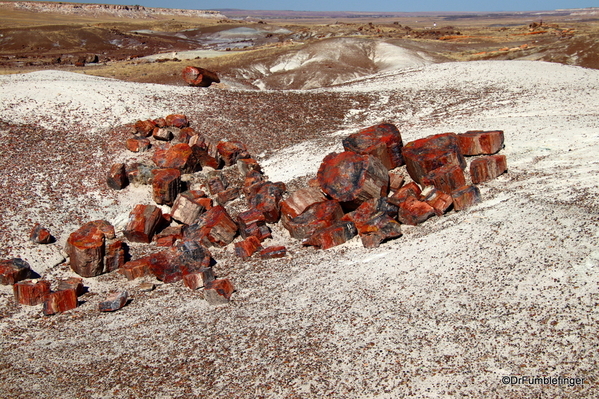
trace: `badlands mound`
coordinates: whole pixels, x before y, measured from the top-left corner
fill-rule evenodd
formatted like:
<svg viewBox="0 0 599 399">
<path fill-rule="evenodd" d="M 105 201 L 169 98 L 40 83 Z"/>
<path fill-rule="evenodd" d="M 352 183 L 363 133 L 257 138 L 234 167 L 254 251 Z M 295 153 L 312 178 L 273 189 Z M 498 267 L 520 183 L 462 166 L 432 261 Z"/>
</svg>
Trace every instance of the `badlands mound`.
<svg viewBox="0 0 599 399">
<path fill-rule="evenodd" d="M 597 397 L 597 333 L 599 212 L 598 163 L 595 154 L 599 151 L 598 70 L 532 61 L 480 61 L 423 65 L 369 75 L 335 87 L 305 91 L 258 91 L 203 89 L 127 82 L 56 71 L 0 76 L 0 160 L 2 164 L 0 220 L 1 258 L 23 257 L 42 278 L 53 279 L 74 276 L 60 253 L 70 233 L 89 220 L 107 219 L 121 232 L 133 205 L 152 201 L 148 188 L 131 186 L 119 192 L 107 189 L 105 179 L 110 164 L 133 159 L 122 144 L 131 135 L 125 125 L 174 113 L 184 113 L 201 133 L 212 140 L 239 140 L 246 143 L 272 181 L 284 181 L 289 189 L 307 184 L 328 152 L 342 151 L 341 139 L 366 127 L 385 122 L 397 125 L 405 142 L 437 133 L 503 129 L 508 172 L 479 186 L 483 202 L 466 210 L 430 219 L 418 226 L 402 226 L 403 236 L 373 249 L 363 249 L 358 237 L 328 250 L 305 249 L 291 241 L 283 228 L 274 224 L 272 245 L 286 243 L 289 252 L 283 259 L 243 261 L 234 256 L 233 245 L 213 250 L 215 274 L 232 280 L 236 289 L 229 304 L 211 307 L 198 291 L 191 291 L 180 283 L 162 284 L 147 276 L 142 279 L 159 285 L 152 292 L 141 291 L 139 279 L 130 281 L 115 272 L 83 280 L 88 290 L 76 309 L 50 317 L 42 316 L 41 307 L 15 304 L 11 286 L 0 286 L 0 396 L 9 398 L 106 397 L 333 397 L 337 398 L 406 397 Z M 98 303 L 114 290 L 128 290 L 132 302 L 116 313 L 98 313 Z M 49 228 L 57 242 L 43 246 L 27 242 L 28 234 L 36 221 Z M 564 377 L 560 384 L 506 384 L 503 377 Z"/>
</svg>

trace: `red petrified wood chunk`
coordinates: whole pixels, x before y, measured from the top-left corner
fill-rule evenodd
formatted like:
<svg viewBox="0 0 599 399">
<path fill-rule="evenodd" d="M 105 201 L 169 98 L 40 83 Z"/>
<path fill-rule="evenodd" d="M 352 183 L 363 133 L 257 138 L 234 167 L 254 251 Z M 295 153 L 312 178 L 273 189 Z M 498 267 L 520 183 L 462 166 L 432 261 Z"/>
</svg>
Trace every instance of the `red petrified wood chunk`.
<svg viewBox="0 0 599 399">
<path fill-rule="evenodd" d="M 209 87 L 213 83 L 221 83 L 216 73 L 210 71 L 203 68 L 191 66 L 188 66 L 183 69 L 182 74 L 184 80 L 188 85 L 196 87 Z"/>
<path fill-rule="evenodd" d="M 231 218 L 224 207 L 219 205 L 212 208 L 200 216 L 197 223 L 190 226 L 186 226 L 183 230 L 184 238 L 199 241 L 206 246 L 225 246 L 232 242 L 238 230 L 238 226 Z"/>
<path fill-rule="evenodd" d="M 460 189 L 453 192 L 452 196 L 454 208 L 457 211 L 463 210 L 480 202 L 481 198 L 479 189 L 475 186 L 465 186 Z"/>
<path fill-rule="evenodd" d="M 453 203 L 453 200 L 450 194 L 442 192 L 431 186 L 427 186 L 421 194 L 421 199 L 428 204 L 434 209 L 437 216 L 441 216 L 450 209 Z"/>
<path fill-rule="evenodd" d="M 203 268 L 199 270 L 199 271 L 187 274 L 183 276 L 183 281 L 185 285 L 192 290 L 196 290 L 196 289 L 204 287 L 207 283 L 215 279 L 214 274 L 212 268 Z"/>
<path fill-rule="evenodd" d="M 82 277 L 94 277 L 103 273 L 104 269 L 105 241 L 105 233 L 92 223 L 88 223 L 69 235 L 66 246 L 66 251 L 69 255 L 71 269 Z"/>
<path fill-rule="evenodd" d="M 237 199 L 240 195 L 240 191 L 238 187 L 231 187 L 227 189 L 218 193 L 217 196 L 217 202 L 222 205 L 223 205 L 230 201 Z"/>
<path fill-rule="evenodd" d="M 93 226 L 101 230 L 104 234 L 106 239 L 114 239 L 116 235 L 114 227 L 111 223 L 105 220 L 95 220 L 97 221 L 92 221 L 85 224 L 88 225 Z"/>
<path fill-rule="evenodd" d="M 50 293 L 46 299 L 43 306 L 43 311 L 44 315 L 52 315 L 58 313 L 67 311 L 76 308 L 78 304 L 77 297 L 75 290 L 69 289 Z"/>
<path fill-rule="evenodd" d="M 400 188 L 401 188 L 404 183 L 404 178 L 402 175 L 395 173 L 389 172 L 389 184 L 390 190 L 395 191 L 396 191 Z"/>
<path fill-rule="evenodd" d="M 237 160 L 237 164 L 239 171 L 242 176 L 246 176 L 249 171 L 254 170 L 258 172 L 261 172 L 261 168 L 257 161 L 255 159 L 249 158 L 245 158 L 243 159 L 239 159 Z"/>
<path fill-rule="evenodd" d="M 162 216 L 162 211 L 157 207 L 153 205 L 146 205 L 138 204 L 130 214 L 128 223 L 123 233 L 129 242 L 150 243 L 158 225 L 160 223 Z"/>
<path fill-rule="evenodd" d="M 30 239 L 33 243 L 42 244 L 47 244 L 53 241 L 53 238 L 48 229 L 44 228 L 37 222 L 32 229 L 30 233 Z"/>
<path fill-rule="evenodd" d="M 429 172 L 422 180 L 422 184 L 427 186 L 431 185 L 433 186 L 442 192 L 450 194 L 455 190 L 462 187 L 466 184 L 465 177 L 462 169 L 457 165 L 446 165 Z"/>
<path fill-rule="evenodd" d="M 164 141 L 171 141 L 179 132 L 180 131 L 176 128 L 172 127 L 156 127 L 154 130 L 152 135 L 155 140 Z"/>
<path fill-rule="evenodd" d="M 133 280 L 136 278 L 142 277 L 151 274 L 150 267 L 150 261 L 149 257 L 144 257 L 139 259 L 127 262 L 118 270 L 129 280 Z"/>
<path fill-rule="evenodd" d="M 260 186 L 260 183 L 264 183 L 265 179 L 263 174 L 255 170 L 250 170 L 246 175 L 244 181 L 243 189 L 242 190 L 245 195 L 249 197 L 249 196 L 254 195 Z"/>
<path fill-rule="evenodd" d="M 287 250 L 285 246 L 271 246 L 263 249 L 259 252 L 260 258 L 263 259 L 269 259 L 282 258 L 286 256 L 287 252 Z"/>
<path fill-rule="evenodd" d="M 217 144 L 217 149 L 220 156 L 223 160 L 226 166 L 230 166 L 236 164 L 238 159 L 247 158 L 251 158 L 244 144 L 238 141 L 228 141 L 226 142 L 222 141 Z"/>
<path fill-rule="evenodd" d="M 209 267 L 212 259 L 209 251 L 203 246 L 197 242 L 193 241 L 185 241 L 180 244 L 167 250 L 150 255 L 149 258 L 151 272 L 155 275 L 157 279 L 166 283 L 171 283 L 181 280 L 186 274 L 198 272 L 200 269 Z"/>
<path fill-rule="evenodd" d="M 207 184 L 209 191 L 211 195 L 216 195 L 226 189 L 228 185 L 225 178 L 220 175 L 214 175 L 208 179 Z"/>
<path fill-rule="evenodd" d="M 229 302 L 231 296 L 234 291 L 234 287 L 229 279 L 216 279 L 206 283 L 204 289 L 204 296 L 207 301 L 212 305 L 225 304 Z"/>
<path fill-rule="evenodd" d="M 129 182 L 126 171 L 125 164 L 121 163 L 117 163 L 112 165 L 108 173 L 107 178 L 107 185 L 111 188 L 115 190 L 120 190 L 126 187 Z"/>
<path fill-rule="evenodd" d="M 339 221 L 331 226 L 318 230 L 301 243 L 305 246 L 314 246 L 321 249 L 327 249 L 344 243 L 354 237 L 357 233 L 354 223 L 350 221 Z"/>
<path fill-rule="evenodd" d="M 164 204 L 172 206 L 176 198 L 180 191 L 181 181 L 181 173 L 179 169 L 171 168 L 167 169 L 156 169 L 151 172 L 154 174 L 152 185 L 153 189 L 153 198 L 156 203 L 160 205 Z"/>
<path fill-rule="evenodd" d="M 277 223 L 280 217 L 280 202 L 285 189 L 284 184 L 280 183 L 265 182 L 258 185 L 255 191 L 249 195 L 249 206 L 258 210 L 264 214 L 267 223 Z"/>
<path fill-rule="evenodd" d="M 421 194 L 421 190 L 419 186 L 414 182 L 410 182 L 396 191 L 393 195 L 388 198 L 388 201 L 397 206 L 408 198 L 410 197 L 414 197 L 418 198 Z"/>
<path fill-rule="evenodd" d="M 466 156 L 481 155 L 489 155 L 494 154 L 502 148 L 504 143 L 504 133 L 500 129 L 495 131 L 470 131 L 457 135 L 458 143 L 461 153 Z"/>
<path fill-rule="evenodd" d="M 388 170 L 395 168 L 404 164 L 401 149 L 403 144 L 400 133 L 396 126 L 392 124 L 380 124 L 365 129 L 349 136 L 343 140 L 343 146 L 346 151 L 352 151 L 364 155 L 368 154 L 374 156 L 379 159 Z"/>
<path fill-rule="evenodd" d="M 146 165 L 139 163 L 133 163 L 126 166 L 126 170 L 127 176 L 129 183 L 136 185 L 145 185 L 150 183 L 154 175 L 150 172 L 154 169 L 154 167 Z"/>
<path fill-rule="evenodd" d="M 182 114 L 173 114 L 169 115 L 164 118 L 165 120 L 166 126 L 180 128 L 180 129 L 185 128 L 189 126 L 189 122 L 186 116 Z"/>
<path fill-rule="evenodd" d="M 234 246 L 236 255 L 244 260 L 246 260 L 254 254 L 258 250 L 262 249 L 261 242 L 256 236 L 250 236 L 246 239 L 238 242 L 236 242 Z"/>
<path fill-rule="evenodd" d="M 143 121 L 139 120 L 134 125 L 136 133 L 147 137 L 147 136 L 151 135 L 156 125 L 153 120 L 147 120 Z"/>
<path fill-rule="evenodd" d="M 18 282 L 13 285 L 13 291 L 16 301 L 21 304 L 33 306 L 44 302 L 51 291 L 50 288 L 50 282 L 46 280 L 26 280 Z"/>
<path fill-rule="evenodd" d="M 342 219 L 354 222 L 357 230 L 362 239 L 363 245 L 368 248 L 378 247 L 382 241 L 389 239 L 398 237 L 402 235 L 400 224 L 392 218 L 397 215 L 398 207 L 388 202 L 386 198 L 368 200 L 354 211 L 345 215 Z"/>
<path fill-rule="evenodd" d="M 436 214 L 434 208 L 425 202 L 419 200 L 415 197 L 410 196 L 403 202 L 399 203 L 398 219 L 402 224 L 415 225 L 419 224 Z"/>
<path fill-rule="evenodd" d="M 473 184 L 476 184 L 488 181 L 494 179 L 505 172 L 507 169 L 506 155 L 493 155 L 479 158 L 472 161 L 470 165 L 470 172 Z"/>
<path fill-rule="evenodd" d="M 343 211 L 340 205 L 337 201 L 331 200 L 314 204 L 310 206 L 300 215 L 295 218 L 290 219 L 284 216 L 282 219 L 283 226 L 289 231 L 291 236 L 297 239 L 303 239 L 311 235 L 317 230 L 328 227 L 332 225 L 343 217 Z"/>
<path fill-rule="evenodd" d="M 270 229 L 266 225 L 266 220 L 264 214 L 255 208 L 249 210 L 238 214 L 237 218 L 237 222 L 239 226 L 240 235 L 245 239 L 250 236 L 254 236 L 262 242 L 267 238 L 271 237 Z"/>
<path fill-rule="evenodd" d="M 112 293 L 107 297 L 105 301 L 99 303 L 99 310 L 105 312 L 110 312 L 118 310 L 125 306 L 127 302 L 128 296 L 128 291 L 123 291 L 119 292 Z"/>
<path fill-rule="evenodd" d="M 127 139 L 125 145 L 128 150 L 132 152 L 144 152 L 148 150 L 151 146 L 150 140 L 144 137 L 132 137 L 134 138 Z"/>
<path fill-rule="evenodd" d="M 368 155 L 360 155 L 349 151 L 338 153 L 332 153 L 325 157 L 317 173 L 318 180 L 323 191 L 349 209 L 354 209 L 366 200 L 387 195 L 389 180 L 388 171 L 378 158 Z"/>
<path fill-rule="evenodd" d="M 183 238 L 182 230 L 182 226 L 169 226 L 163 230 L 155 236 L 156 245 L 159 246 L 169 247 L 174 245 L 177 240 Z"/>
<path fill-rule="evenodd" d="M 59 280 L 57 284 L 57 291 L 66 290 L 70 289 L 75 290 L 76 295 L 79 296 L 83 295 L 85 292 L 85 288 L 83 284 L 83 279 L 76 277 L 70 277 L 68 278 Z"/>
<path fill-rule="evenodd" d="M 297 190 L 281 203 L 281 212 L 289 218 L 293 218 L 299 216 L 306 208 L 315 203 L 321 202 L 327 200 L 319 188 L 308 187 Z"/>
<path fill-rule="evenodd" d="M 116 270 L 123 266 L 125 262 L 126 246 L 124 242 L 117 240 L 106 245 L 105 255 L 104 260 L 104 273 L 108 273 Z"/>
<path fill-rule="evenodd" d="M 180 193 L 173 204 L 171 212 L 172 218 L 177 221 L 184 224 L 190 225 L 196 222 L 199 216 L 207 209 L 204 200 L 212 201 L 206 198 L 204 191 L 193 190 Z"/>
<path fill-rule="evenodd" d="M 457 135 L 453 133 L 446 133 L 431 136 L 408 143 L 403 147 L 402 152 L 408 173 L 416 183 L 422 183 L 422 179 L 430 172 L 445 165 L 456 165 L 463 169 L 466 165 L 465 161 L 459 149 Z"/>
</svg>

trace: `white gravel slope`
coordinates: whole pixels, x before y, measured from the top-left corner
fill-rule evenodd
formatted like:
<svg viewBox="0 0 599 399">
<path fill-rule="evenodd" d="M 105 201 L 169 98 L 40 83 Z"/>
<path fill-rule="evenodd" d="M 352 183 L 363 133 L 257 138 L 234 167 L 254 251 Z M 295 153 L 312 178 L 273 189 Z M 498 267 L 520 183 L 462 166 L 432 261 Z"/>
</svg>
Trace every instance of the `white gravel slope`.
<svg viewBox="0 0 599 399">
<path fill-rule="evenodd" d="M 358 238 L 326 252 L 290 246 L 291 255 L 282 261 L 252 261 L 228 271 L 238 290 L 229 306 L 210 308 L 178 284 L 137 299 L 117 314 L 95 316 L 89 304 L 44 323 L 35 318 L 36 311 L 22 307 L 0 320 L 2 390 L 41 397 L 75 396 L 200 397 L 398 398 L 403 397 L 451 398 L 456 397 L 495 398 L 551 397 L 586 398 L 599 396 L 597 381 L 598 341 L 599 264 L 599 70 L 528 61 L 435 64 L 406 71 L 386 72 L 321 92 L 365 93 L 372 98 L 371 106 L 347 111 L 346 124 L 334 135 L 288 148 L 263 163 L 271 180 L 287 180 L 315 173 L 323 156 L 339 147 L 340 138 L 362 127 L 385 121 L 397 124 L 406 142 L 435 133 L 481 129 L 504 129 L 509 173 L 480 186 L 483 202 L 468 210 L 429 220 L 420 226 L 404 228 L 404 236 L 373 249 L 363 249 Z M 86 77 L 75 87 L 73 75 L 47 72 L 0 78 L 1 119 L 23 122 L 43 121 L 55 110 L 64 110 L 64 123 L 78 123 L 67 118 L 71 110 L 109 126 L 153 113 L 150 101 L 137 93 L 139 85 Z M 582 386 L 501 383 L 504 376 L 523 376 L 585 378 Z M 76 377 L 92 380 L 86 389 L 77 383 L 57 383 L 55 378 L 68 368 L 78 369 Z M 156 95 L 168 102 L 179 89 L 155 85 Z M 1 288 L 0 302 L 11 302 L 9 288 Z M 97 291 L 108 290 L 108 282 L 89 282 Z M 124 99 L 114 113 L 106 105 Z M 57 90 L 70 99 L 61 102 Z"/>
</svg>

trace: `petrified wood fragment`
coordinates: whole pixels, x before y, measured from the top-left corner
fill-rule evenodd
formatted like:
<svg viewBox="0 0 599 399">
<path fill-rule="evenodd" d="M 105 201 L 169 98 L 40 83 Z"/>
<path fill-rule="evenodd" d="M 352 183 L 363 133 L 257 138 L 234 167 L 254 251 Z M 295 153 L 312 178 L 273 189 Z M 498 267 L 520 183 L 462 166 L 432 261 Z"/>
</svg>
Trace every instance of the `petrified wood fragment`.
<svg viewBox="0 0 599 399">
<path fill-rule="evenodd" d="M 414 182 L 410 182 L 396 191 L 395 193 L 388 198 L 389 202 L 397 206 L 408 198 L 413 197 L 419 198 L 421 191 L 420 187 Z"/>
<path fill-rule="evenodd" d="M 350 221 L 339 221 L 331 226 L 318 230 L 302 242 L 302 245 L 307 246 L 314 246 L 321 249 L 327 249 L 344 243 L 357 235 L 357 232 L 354 223 Z"/>
<path fill-rule="evenodd" d="M 356 227 L 357 232 L 361 237 L 364 246 L 368 248 L 378 247 L 382 241 L 389 239 L 398 237 L 402 235 L 400 224 L 394 218 L 398 212 L 398 207 L 388 202 L 386 198 L 379 198 L 366 201 L 359 206 L 356 210 L 345 215 L 342 220 L 352 221 Z"/>
<path fill-rule="evenodd" d="M 190 146 L 184 143 L 180 143 L 171 146 L 161 152 L 157 150 L 152 158 L 156 165 L 162 168 L 177 168 L 183 173 L 193 173 L 201 170 L 201 160 L 203 151 L 199 148 Z"/>
<path fill-rule="evenodd" d="M 137 136 L 126 140 L 125 145 L 128 151 L 135 152 L 144 152 L 150 149 L 151 145 L 150 140 L 144 137 Z"/>
<path fill-rule="evenodd" d="M 396 191 L 400 188 L 401 188 L 404 183 L 404 178 L 401 174 L 389 172 L 389 184 L 390 190 L 395 191 Z"/>
<path fill-rule="evenodd" d="M 103 273 L 104 269 L 105 241 L 105 234 L 97 226 L 92 223 L 88 223 L 69 235 L 65 249 L 70 259 L 70 266 L 73 271 L 83 277 L 94 277 Z"/>
<path fill-rule="evenodd" d="M 504 132 L 500 130 L 496 130 L 494 131 L 470 131 L 457 135 L 459 148 L 462 154 L 466 156 L 481 155 L 489 155 L 494 154 L 502 148 L 504 143 Z"/>
<path fill-rule="evenodd" d="M 151 120 L 139 120 L 134 124 L 135 132 L 146 137 L 151 135 L 153 131 L 156 126 L 155 122 Z"/>
<path fill-rule="evenodd" d="M 255 159 L 249 158 L 243 158 L 237 160 L 237 164 L 239 171 L 242 176 L 246 176 L 249 171 L 254 170 L 258 172 L 262 172 L 261 168 L 257 161 Z"/>
<path fill-rule="evenodd" d="M 453 192 L 452 196 L 454 208 L 457 211 L 463 210 L 480 202 L 481 198 L 479 189 L 475 186 L 465 186 Z"/>
<path fill-rule="evenodd" d="M 430 172 L 445 165 L 456 165 L 463 169 L 467 166 L 459 149 L 457 135 L 453 133 L 444 133 L 409 142 L 403 147 L 402 152 L 408 173 L 414 181 L 422 184 L 422 179 Z"/>
<path fill-rule="evenodd" d="M 167 127 L 175 127 L 180 129 L 185 128 L 189 126 L 189 122 L 186 116 L 182 114 L 170 114 L 165 117 L 165 122 Z"/>
<path fill-rule="evenodd" d="M 46 244 L 51 243 L 54 239 L 48 229 L 44 228 L 37 222 L 32 229 L 29 236 L 30 241 L 34 243 L 41 244 Z"/>
<path fill-rule="evenodd" d="M 259 253 L 259 255 L 261 259 L 269 259 L 282 258 L 286 256 L 287 252 L 287 250 L 285 246 L 272 246 L 262 249 Z"/>
<path fill-rule="evenodd" d="M 155 169 L 151 172 L 155 175 L 152 182 L 153 192 L 153 198 L 156 203 L 160 205 L 164 204 L 172 206 L 176 198 L 180 191 L 181 183 L 181 173 L 179 169 L 171 168 L 166 169 Z"/>
<path fill-rule="evenodd" d="M 50 293 L 46 299 L 43 305 L 43 311 L 44 315 L 52 315 L 58 313 L 67 311 L 76 308 L 78 304 L 77 296 L 75 290 L 69 289 L 65 290 L 62 290 Z"/>
<path fill-rule="evenodd" d="M 129 242 L 150 243 L 152 239 L 157 227 L 161 220 L 162 216 L 162 211 L 157 207 L 153 205 L 146 205 L 138 204 L 130 214 L 128 223 L 123 233 Z"/>
<path fill-rule="evenodd" d="M 342 140 L 345 151 L 351 151 L 364 155 L 368 154 L 374 156 L 379 159 L 388 170 L 395 168 L 404 164 L 401 149 L 403 144 L 400 133 L 396 126 L 392 124 L 379 124 L 365 129 Z"/>
<path fill-rule="evenodd" d="M 155 235 L 156 246 L 163 246 L 168 247 L 173 246 L 175 242 L 179 239 L 183 238 L 182 229 L 183 226 L 169 226 L 164 229 L 159 233 Z"/>
<path fill-rule="evenodd" d="M 217 149 L 218 153 L 223 160 L 226 166 L 230 166 L 236 164 L 238 159 L 247 158 L 251 158 L 244 144 L 238 141 L 222 141 L 217 144 Z"/>
<path fill-rule="evenodd" d="M 183 281 L 185 285 L 192 290 L 196 290 L 196 289 L 204 287 L 207 283 L 215 279 L 214 274 L 212 268 L 203 268 L 199 270 L 199 271 L 187 274 L 183 276 Z"/>
<path fill-rule="evenodd" d="M 465 177 L 462 168 L 457 165 L 446 165 L 429 172 L 422 180 L 422 184 L 426 186 L 431 185 L 442 192 L 450 194 L 455 190 L 464 186 L 466 183 Z"/>
<path fill-rule="evenodd" d="M 380 160 L 370 155 L 360 155 L 349 151 L 338 153 L 332 153 L 325 157 L 317 173 L 317 177 L 321 187 L 324 192 L 350 210 L 357 208 L 361 203 L 369 199 L 387 195 L 389 180 L 388 171 Z"/>
<path fill-rule="evenodd" d="M 450 194 L 445 193 L 431 186 L 427 186 L 422 192 L 421 195 L 421 199 L 428 204 L 434 209 L 437 216 L 441 216 L 449 210 L 453 204 L 453 200 Z"/>
<path fill-rule="evenodd" d="M 222 191 L 217 194 L 217 201 L 220 205 L 224 205 L 228 202 L 237 199 L 240 195 L 240 191 L 238 187 L 231 187 L 227 189 Z"/>
<path fill-rule="evenodd" d="M 18 303 L 26 305 L 33 306 L 44 302 L 51 291 L 50 286 L 50 282 L 46 280 L 26 280 L 24 281 L 19 281 L 13 285 L 13 291 L 15 299 Z"/>
<path fill-rule="evenodd" d="M 152 171 L 155 167 L 139 163 L 133 163 L 126 166 L 126 170 L 127 176 L 129 183 L 136 185 L 145 185 L 150 184 L 153 177 Z"/>
<path fill-rule="evenodd" d="M 214 175 L 213 175 L 208 179 L 207 184 L 209 191 L 211 195 L 216 195 L 226 189 L 228 185 L 226 180 L 222 175 L 218 174 Z"/>
<path fill-rule="evenodd" d="M 258 185 L 254 185 L 255 190 L 250 190 L 248 201 L 249 206 L 258 210 L 264 214 L 267 223 L 277 223 L 280 217 L 280 202 L 285 189 L 282 183 L 265 182 Z"/>
<path fill-rule="evenodd" d="M 99 303 L 99 310 L 105 312 L 112 312 L 120 309 L 126 305 L 128 298 L 128 291 L 123 291 L 121 292 L 116 292 L 112 293 L 103 301 Z"/>
<path fill-rule="evenodd" d="M 129 182 L 126 171 L 125 164 L 121 163 L 117 163 L 112 165 L 107 175 L 107 185 L 111 188 L 115 190 L 120 190 L 126 187 Z"/>
<path fill-rule="evenodd" d="M 470 172 L 473 184 L 477 184 L 494 179 L 505 172 L 507 169 L 507 161 L 505 155 L 492 155 L 479 158 L 472 161 L 470 165 Z"/>
<path fill-rule="evenodd" d="M 191 66 L 188 66 L 183 69 L 182 74 L 183 79 L 188 85 L 196 87 L 209 87 L 213 83 L 219 83 L 220 81 L 216 73 L 210 71 L 203 68 Z"/>
<path fill-rule="evenodd" d="M 123 241 L 119 240 L 105 244 L 106 248 L 105 250 L 104 265 L 104 273 L 108 273 L 116 270 L 120 268 L 124 265 L 127 247 Z"/>
<path fill-rule="evenodd" d="M 419 200 L 415 197 L 411 196 L 399 203 L 398 215 L 398 219 L 401 223 L 411 225 L 417 225 L 425 221 L 432 216 L 436 214 L 434 208 L 425 202 Z"/>
<path fill-rule="evenodd" d="M 300 215 L 295 218 L 290 219 L 283 215 L 282 222 L 283 226 L 289 231 L 291 236 L 297 239 L 303 239 L 311 235 L 316 231 L 330 226 L 343 217 L 343 211 L 339 203 L 333 200 L 329 200 L 314 204 L 310 206 Z"/>
<path fill-rule="evenodd" d="M 231 218 L 224 207 L 219 205 L 212 208 L 200 216 L 197 223 L 183 228 L 184 238 L 201 242 L 204 246 L 225 246 L 232 242 L 238 230 L 238 226 Z"/>
<path fill-rule="evenodd" d="M 289 218 L 293 218 L 299 216 L 306 208 L 315 203 L 326 201 L 326 198 L 319 188 L 307 187 L 298 190 L 291 194 L 288 198 L 281 202 L 281 212 Z"/>
<path fill-rule="evenodd" d="M 149 257 L 144 257 L 139 259 L 130 261 L 125 263 L 119 270 L 128 280 L 131 280 L 151 274 L 150 267 L 151 265 Z"/>
<path fill-rule="evenodd" d="M 235 243 L 234 247 L 235 253 L 239 257 L 240 257 L 244 260 L 246 260 L 254 254 L 258 250 L 262 249 L 261 242 L 256 236 L 250 236 L 244 240 Z"/>
<path fill-rule="evenodd" d="M 204 296 L 208 303 L 212 305 L 216 305 L 225 304 L 229 302 L 231 296 L 234 291 L 234 287 L 229 279 L 216 279 L 206 283 L 204 289 Z"/>
<path fill-rule="evenodd" d="M 180 244 L 167 250 L 153 254 L 149 256 L 150 268 L 151 272 L 157 279 L 166 283 L 170 283 L 178 281 L 188 274 L 197 272 L 204 268 L 209 267 L 212 259 L 209 251 L 203 246 L 197 242 L 193 241 L 185 241 Z"/>
<path fill-rule="evenodd" d="M 173 219 L 181 223 L 189 225 L 195 223 L 200 215 L 206 210 L 205 203 L 206 198 L 204 191 L 191 190 L 182 193 L 178 195 L 172 206 L 171 215 Z"/>
<path fill-rule="evenodd" d="M 68 277 L 70 278 L 62 279 L 58 280 L 57 285 L 57 291 L 66 290 L 75 290 L 76 295 L 79 296 L 83 295 L 85 292 L 85 288 L 83 284 L 83 279 L 76 277 Z"/>
</svg>

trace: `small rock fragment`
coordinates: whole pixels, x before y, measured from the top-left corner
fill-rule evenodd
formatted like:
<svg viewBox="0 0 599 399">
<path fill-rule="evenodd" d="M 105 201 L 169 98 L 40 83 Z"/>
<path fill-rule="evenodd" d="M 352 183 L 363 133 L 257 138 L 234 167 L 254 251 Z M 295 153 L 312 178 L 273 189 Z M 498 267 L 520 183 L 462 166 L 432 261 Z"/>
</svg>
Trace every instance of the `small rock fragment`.
<svg viewBox="0 0 599 399">
<path fill-rule="evenodd" d="M 32 229 L 29 237 L 30 241 L 39 244 L 47 244 L 53 242 L 54 240 L 51 234 L 48 229 L 44 228 L 37 222 Z"/>
<path fill-rule="evenodd" d="M 111 188 L 115 190 L 120 190 L 124 188 L 129 184 L 129 180 L 126 171 L 125 164 L 121 163 L 117 163 L 112 165 L 108 173 L 107 178 L 107 185 Z"/>
<path fill-rule="evenodd" d="M 481 198 L 479 189 L 475 186 L 465 186 L 460 189 L 453 192 L 452 196 L 454 208 L 457 211 L 463 210 L 476 204 L 480 202 Z"/>
<path fill-rule="evenodd" d="M 214 274 L 212 268 L 203 268 L 196 272 L 187 274 L 183 276 L 183 281 L 185 285 L 192 290 L 196 290 L 196 289 L 204 287 L 207 283 L 215 279 Z"/>
<path fill-rule="evenodd" d="M 479 158 L 472 161 L 470 165 L 470 172 L 473 184 L 477 184 L 495 179 L 497 177 L 507 171 L 507 163 L 505 155 L 492 155 Z"/>
<path fill-rule="evenodd" d="M 235 254 L 240 257 L 244 260 L 246 260 L 252 256 L 258 250 L 262 249 L 261 242 L 256 236 L 250 236 L 244 240 L 235 243 L 234 247 L 235 249 Z"/>
<path fill-rule="evenodd" d="M 123 291 L 121 292 L 116 292 L 111 294 L 107 297 L 105 301 L 99 303 L 99 310 L 103 312 L 112 312 L 120 309 L 126 305 L 128 297 L 128 291 Z"/>
<path fill-rule="evenodd" d="M 216 305 L 225 304 L 229 302 L 231 296 L 234 291 L 234 287 L 229 279 L 216 279 L 206 283 L 204 289 L 204 296 L 208 303 L 212 305 Z"/>
<path fill-rule="evenodd" d="M 272 246 L 262 249 L 259 253 L 259 255 L 261 259 L 268 259 L 281 258 L 286 256 L 287 252 L 287 250 L 285 246 Z"/>
</svg>

